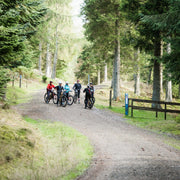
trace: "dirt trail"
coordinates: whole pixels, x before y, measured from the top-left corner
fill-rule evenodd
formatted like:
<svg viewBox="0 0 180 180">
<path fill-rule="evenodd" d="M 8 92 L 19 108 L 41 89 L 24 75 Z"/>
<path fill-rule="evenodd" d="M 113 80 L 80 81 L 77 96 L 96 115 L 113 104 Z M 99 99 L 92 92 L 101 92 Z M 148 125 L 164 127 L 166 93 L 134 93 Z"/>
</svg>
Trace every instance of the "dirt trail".
<svg viewBox="0 0 180 180">
<path fill-rule="evenodd" d="M 43 95 L 44 91 L 38 91 L 30 103 L 17 106 L 21 113 L 35 119 L 45 119 L 51 121 L 60 121 L 76 129 L 89 138 L 95 150 L 95 154 L 90 168 L 85 172 L 83 176 L 79 177 L 78 180 L 151 180 L 180 180 L 180 151 L 176 151 L 176 150 L 163 143 L 163 137 L 139 128 L 130 125 L 126 123 L 122 116 L 108 111 L 100 110 L 94 108 L 90 110 L 83 109 L 84 105 L 80 104 L 69 106 L 65 108 L 59 107 L 51 103 L 47 105 L 43 101 Z"/>
</svg>

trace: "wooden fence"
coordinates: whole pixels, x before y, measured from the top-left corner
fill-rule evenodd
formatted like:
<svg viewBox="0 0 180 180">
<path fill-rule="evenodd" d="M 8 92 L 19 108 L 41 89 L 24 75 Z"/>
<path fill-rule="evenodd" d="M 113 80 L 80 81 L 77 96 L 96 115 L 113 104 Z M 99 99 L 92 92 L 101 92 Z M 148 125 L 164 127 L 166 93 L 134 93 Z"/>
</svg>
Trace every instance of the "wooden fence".
<svg viewBox="0 0 180 180">
<path fill-rule="evenodd" d="M 167 105 L 171 105 L 172 107 L 172 105 L 176 106 L 180 106 L 180 103 L 167 102 L 163 101 L 154 101 L 150 100 L 138 99 L 128 98 L 128 103 L 128 108 L 131 107 L 131 117 L 133 117 L 133 110 L 135 109 L 142 110 L 151 111 L 155 111 L 156 113 L 156 117 L 158 117 L 158 112 L 164 112 L 164 116 L 166 121 L 166 115 L 168 112 L 171 113 L 180 113 L 180 110 L 176 110 L 168 109 Z M 162 107 L 158 108 L 145 107 L 139 106 L 135 106 L 133 103 L 135 102 L 139 102 L 148 103 L 152 104 L 152 103 L 157 105 L 161 105 L 163 104 L 164 106 L 164 110 Z M 129 103 L 130 102 L 131 100 L 131 103 Z"/>
</svg>

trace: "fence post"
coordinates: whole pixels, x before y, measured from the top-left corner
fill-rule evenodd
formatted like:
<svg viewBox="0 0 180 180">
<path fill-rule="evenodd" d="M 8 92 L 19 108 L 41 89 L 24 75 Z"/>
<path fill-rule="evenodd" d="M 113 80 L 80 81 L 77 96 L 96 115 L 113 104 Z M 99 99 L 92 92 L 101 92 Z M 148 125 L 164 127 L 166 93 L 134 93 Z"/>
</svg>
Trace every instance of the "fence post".
<svg viewBox="0 0 180 180">
<path fill-rule="evenodd" d="M 22 75 L 20 75 L 19 84 L 19 88 L 21 88 L 21 83 Z"/>
<path fill-rule="evenodd" d="M 128 93 L 125 93 L 125 115 L 128 115 L 129 102 L 128 99 Z"/>
<path fill-rule="evenodd" d="M 166 108 L 167 110 L 166 106 L 166 102 L 165 105 L 165 121 L 166 119 Z"/>
<path fill-rule="evenodd" d="M 133 117 L 133 100 L 131 98 L 131 117 Z"/>
<path fill-rule="evenodd" d="M 156 119 L 158 116 L 158 112 L 156 108 Z"/>
<path fill-rule="evenodd" d="M 112 90 L 110 90 L 110 94 L 109 101 L 109 107 L 111 107 L 112 95 Z"/>
</svg>

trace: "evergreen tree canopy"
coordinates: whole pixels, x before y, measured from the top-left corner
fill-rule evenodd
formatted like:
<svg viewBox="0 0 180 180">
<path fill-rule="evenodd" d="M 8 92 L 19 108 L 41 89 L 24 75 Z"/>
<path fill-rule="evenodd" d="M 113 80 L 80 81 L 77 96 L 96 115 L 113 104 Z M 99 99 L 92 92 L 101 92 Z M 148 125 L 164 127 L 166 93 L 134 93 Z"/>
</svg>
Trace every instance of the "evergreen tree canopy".
<svg viewBox="0 0 180 180">
<path fill-rule="evenodd" d="M 46 9 L 42 6 L 42 1 L 28 0 L 13 0 L 15 1 L 7 0 L 0 0 L 0 64 L 4 66 L 11 67 L 15 67 L 19 65 L 23 65 L 23 63 L 22 58 L 20 53 L 24 50 L 25 46 L 24 44 L 25 40 L 29 39 L 36 31 L 36 27 L 41 23 L 41 19 L 44 15 L 46 13 Z"/>
<path fill-rule="evenodd" d="M 163 39 L 166 43 L 170 43 L 171 45 L 171 53 L 169 54 L 165 54 L 162 60 L 165 65 L 167 72 L 171 74 L 170 78 L 174 81 L 178 83 L 180 82 L 180 34 L 180 1 L 178 0 L 173 0 L 169 1 L 169 7 L 167 12 L 160 14 L 151 15 L 147 15 L 142 18 L 142 21 L 148 24 L 152 27 L 153 30 L 157 31 L 157 30 L 161 31 L 163 35 Z"/>
</svg>

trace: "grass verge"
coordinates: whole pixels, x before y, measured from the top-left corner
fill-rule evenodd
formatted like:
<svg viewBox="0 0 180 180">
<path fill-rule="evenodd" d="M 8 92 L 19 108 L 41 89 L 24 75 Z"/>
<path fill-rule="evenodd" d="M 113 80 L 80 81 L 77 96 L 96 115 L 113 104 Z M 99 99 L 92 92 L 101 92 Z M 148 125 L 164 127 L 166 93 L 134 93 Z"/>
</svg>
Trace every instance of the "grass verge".
<svg viewBox="0 0 180 180">
<path fill-rule="evenodd" d="M 89 142 L 87 138 L 75 130 L 59 122 L 55 123 L 50 123 L 47 121 L 41 121 L 43 120 L 36 121 L 27 117 L 22 120 L 21 116 L 12 110 L 4 110 L 0 109 L 1 118 L 0 123 L 0 179 L 25 179 L 23 180 L 37 179 L 41 180 L 58 179 L 70 180 L 75 178 L 84 172 L 85 169 L 89 166 L 91 158 L 93 154 L 93 149 Z"/>
<path fill-rule="evenodd" d="M 96 91 L 96 102 L 95 106 L 99 109 L 107 109 L 116 113 L 118 113 L 122 114 L 125 119 L 126 117 L 128 123 L 135 125 L 139 127 L 153 131 L 160 133 L 171 135 L 175 135 L 176 137 L 180 137 L 180 115 L 167 113 L 167 120 L 164 120 L 164 113 L 158 112 L 158 118 L 156 118 L 156 114 L 157 113 L 148 111 L 140 110 L 134 110 L 133 112 L 133 116 L 135 117 L 131 117 L 131 108 L 129 108 L 129 115 L 125 116 L 124 100 L 117 102 L 113 101 L 111 106 L 113 107 L 109 108 L 109 89 L 100 89 Z M 179 140 L 168 139 L 166 142 L 168 144 L 176 148 L 176 149 L 180 149 L 180 144 Z"/>
<path fill-rule="evenodd" d="M 93 154 L 93 149 L 88 140 L 88 139 L 77 131 L 59 122 L 51 123 L 47 121 L 41 121 L 43 120 L 36 121 L 30 118 L 26 117 L 25 118 L 26 122 L 30 123 L 33 127 L 38 129 L 41 135 L 46 139 L 44 145 L 45 145 L 44 150 L 45 148 L 45 156 L 46 158 L 43 164 L 43 168 L 48 169 L 48 174 L 47 172 L 43 172 L 40 177 L 45 176 L 42 179 L 49 177 L 48 179 L 59 179 L 66 180 L 73 179 L 82 174 L 88 167 Z"/>
<path fill-rule="evenodd" d="M 32 93 L 38 89 L 46 88 L 46 84 L 42 83 L 41 81 L 37 79 L 38 80 L 26 80 L 27 86 L 25 85 L 20 88 L 17 83 L 12 87 L 12 85 L 10 84 L 8 84 L 6 96 L 7 98 L 7 102 L 11 105 L 23 103 L 27 103 L 32 97 Z"/>
<path fill-rule="evenodd" d="M 155 116 L 155 112 L 143 111 L 135 110 L 133 111 L 134 117 L 132 117 L 130 116 L 131 112 L 131 109 L 128 116 L 125 116 L 125 108 L 123 107 L 113 107 L 109 108 L 108 106 L 100 105 L 96 104 L 95 107 L 99 109 L 107 109 L 113 112 L 122 114 L 125 119 L 126 117 L 127 121 L 126 122 L 133 125 L 159 133 L 162 133 L 166 135 L 168 134 L 170 135 L 174 135 L 178 137 L 180 137 L 180 115 L 176 115 L 170 114 L 167 115 L 167 120 L 164 120 L 164 113 L 158 113 L 158 117 L 156 120 Z M 173 147 L 180 150 L 180 141 L 175 139 L 169 138 L 168 137 L 165 141 L 166 144 L 168 144 Z"/>
</svg>

